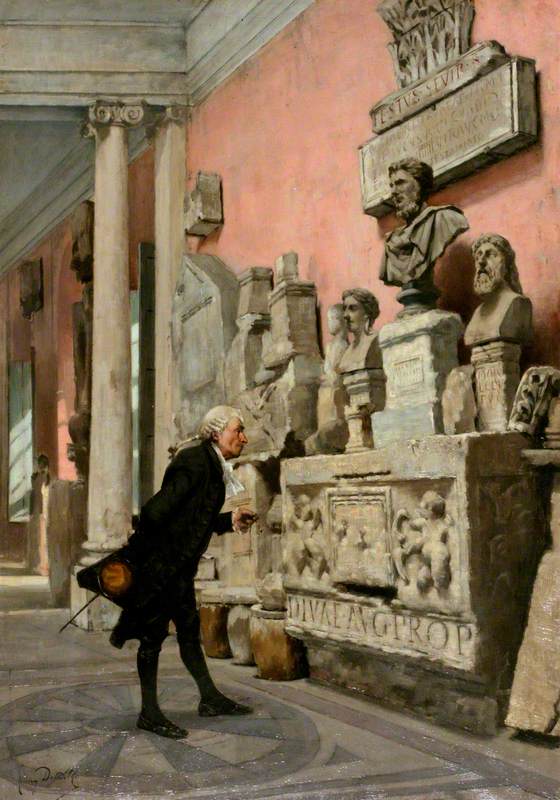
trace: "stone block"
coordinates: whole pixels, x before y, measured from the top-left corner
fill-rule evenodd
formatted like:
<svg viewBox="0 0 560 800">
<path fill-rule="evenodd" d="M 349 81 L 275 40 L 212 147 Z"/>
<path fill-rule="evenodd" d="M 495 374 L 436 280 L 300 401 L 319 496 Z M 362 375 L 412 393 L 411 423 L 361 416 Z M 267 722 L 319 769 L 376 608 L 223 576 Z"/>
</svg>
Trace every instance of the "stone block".
<svg viewBox="0 0 560 800">
<path fill-rule="evenodd" d="M 283 681 L 294 680 L 305 676 L 307 669 L 304 647 L 302 643 L 286 634 L 284 629 L 285 621 L 285 612 L 266 611 L 257 606 L 252 608 L 250 626 L 252 649 L 257 667 L 258 676 L 263 679 Z"/>
<path fill-rule="evenodd" d="M 240 290 L 238 312 L 238 318 L 248 314 L 269 315 L 268 300 L 269 294 L 272 289 L 273 270 L 267 267 L 251 267 L 240 274 L 239 278 Z"/>
<path fill-rule="evenodd" d="M 195 189 L 188 195 L 185 201 L 185 212 L 184 223 L 186 234 L 200 236 L 207 236 L 223 224 L 222 190 L 221 179 L 219 174 L 198 172 Z"/>
<path fill-rule="evenodd" d="M 520 381 L 520 363 L 521 348 L 518 344 L 502 341 L 496 341 L 472 347 L 471 362 L 475 370 L 475 380 L 478 415 L 478 431 L 506 431 L 515 396 Z"/>
<path fill-rule="evenodd" d="M 462 729 L 480 735 L 495 735 L 503 718 L 497 699 L 487 695 L 476 681 L 469 682 L 450 671 L 425 670 L 420 665 L 393 658 L 380 657 L 372 659 L 369 652 L 340 644 L 333 648 L 329 643 L 306 640 L 310 679 L 328 685 L 335 685 L 369 697 L 382 705 L 408 714 L 412 713 L 444 725 Z"/>
<path fill-rule="evenodd" d="M 201 638 L 205 653 L 208 657 L 217 658 L 230 658 L 232 654 L 228 638 L 227 627 L 227 619 L 230 606 L 218 603 L 208 604 L 203 600 L 201 603 L 199 611 L 200 615 L 200 628 Z"/>
<path fill-rule="evenodd" d="M 86 485 L 78 482 L 55 480 L 50 483 L 48 506 L 47 541 L 50 586 L 53 605 L 66 608 L 70 601 L 70 578 L 72 567 L 79 560 L 82 544 L 86 538 L 86 524 L 87 490 Z"/>
<path fill-rule="evenodd" d="M 239 292 L 239 284 L 237 278 L 219 258 L 204 254 L 190 254 L 184 256 L 180 274 L 174 294 L 172 308 L 171 335 L 174 368 L 171 377 L 172 401 L 177 440 L 184 440 L 194 433 L 204 414 L 213 406 L 226 403 L 226 379 L 225 375 L 226 355 L 237 331 L 236 322 Z"/>
<path fill-rule="evenodd" d="M 476 403 L 473 387 L 474 369 L 471 365 L 454 367 L 447 376 L 445 387 L 442 397 L 442 405 L 444 432 L 448 435 L 467 433 L 475 431 L 475 425 L 477 412 Z"/>
<path fill-rule="evenodd" d="M 254 664 L 251 642 L 250 626 L 251 612 L 250 607 L 246 605 L 233 605 L 230 610 L 227 621 L 227 632 L 234 663 L 238 664 L 247 665 Z"/>
<path fill-rule="evenodd" d="M 454 700 L 461 696 L 465 712 L 457 714 L 457 724 L 468 726 L 466 719 L 472 714 L 471 730 L 488 730 L 505 716 L 504 701 L 511 685 L 515 655 L 519 647 L 532 584 L 544 540 L 544 516 L 540 500 L 542 490 L 535 472 L 525 459 L 526 438 L 517 434 L 467 434 L 455 436 L 433 436 L 405 441 L 399 446 L 341 455 L 286 459 L 282 464 L 281 482 L 284 513 L 285 590 L 287 595 L 286 633 L 316 647 L 321 643 L 340 654 L 360 652 L 374 677 L 379 663 L 403 664 L 409 681 L 430 688 L 426 702 L 432 717 L 451 722 Z M 456 677 L 438 700 L 439 676 L 447 671 Z M 324 679 L 332 668 L 331 681 L 351 685 L 338 680 L 334 659 L 322 665 Z M 402 689 L 395 685 L 393 692 L 395 702 Z M 425 701 L 414 700 L 420 712 Z"/>
<path fill-rule="evenodd" d="M 391 209 L 387 169 L 390 164 L 405 157 L 415 157 L 430 164 L 433 168 L 436 188 L 440 188 L 452 181 L 469 174 L 498 159 L 503 158 L 536 141 L 537 135 L 537 110 L 535 61 L 528 59 L 515 57 L 483 76 L 478 78 L 446 97 L 370 140 L 360 150 L 362 201 L 364 211 L 377 217 L 387 214 Z"/>
<path fill-rule="evenodd" d="M 560 550 L 545 553 L 539 566 L 532 597 L 529 616 L 516 666 L 506 725 L 524 731 L 532 731 L 553 736 L 560 737 Z"/>
<path fill-rule="evenodd" d="M 451 60 L 438 70 L 411 86 L 394 92 L 374 105 L 370 112 L 373 132 L 378 134 L 397 125 L 454 92 L 495 69 L 509 59 L 503 47 L 495 41 L 487 41 L 478 43 L 463 54 Z"/>
<path fill-rule="evenodd" d="M 443 414 L 441 402 L 447 376 L 452 369 L 458 365 L 457 342 L 464 328 L 458 314 L 438 310 L 426 312 L 403 318 L 382 327 L 379 334 L 379 343 L 383 357 L 383 366 L 387 382 L 385 409 L 372 415 L 373 436 L 376 447 L 384 447 L 396 441 L 439 433 L 443 433 Z"/>
<path fill-rule="evenodd" d="M 532 594 L 529 615 L 516 665 L 506 725 L 522 730 L 560 737 L 560 475 L 558 454 L 554 450 L 547 455 L 555 469 L 552 486 L 550 524 L 551 541 L 549 550 L 545 552 L 539 565 Z"/>
</svg>

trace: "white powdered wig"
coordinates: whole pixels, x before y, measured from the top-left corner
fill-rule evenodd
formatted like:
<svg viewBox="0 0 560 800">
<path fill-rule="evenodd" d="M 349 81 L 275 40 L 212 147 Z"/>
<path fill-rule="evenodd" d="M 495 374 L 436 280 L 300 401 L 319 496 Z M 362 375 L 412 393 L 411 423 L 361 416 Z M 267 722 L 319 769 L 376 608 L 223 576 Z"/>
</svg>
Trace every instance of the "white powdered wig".
<svg viewBox="0 0 560 800">
<path fill-rule="evenodd" d="M 205 415 L 199 427 L 198 438 L 202 440 L 212 440 L 212 433 L 221 434 L 228 425 L 232 419 L 239 419 L 242 424 L 244 423 L 243 417 L 239 409 L 224 405 L 219 405 L 209 410 Z"/>
</svg>

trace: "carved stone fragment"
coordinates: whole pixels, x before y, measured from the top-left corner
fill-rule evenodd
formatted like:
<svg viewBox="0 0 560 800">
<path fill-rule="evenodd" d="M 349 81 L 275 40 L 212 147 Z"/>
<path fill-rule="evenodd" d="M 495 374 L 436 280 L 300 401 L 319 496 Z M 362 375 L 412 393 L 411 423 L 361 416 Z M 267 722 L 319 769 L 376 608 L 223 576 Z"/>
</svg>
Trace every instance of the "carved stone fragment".
<svg viewBox="0 0 560 800">
<path fill-rule="evenodd" d="M 471 29 L 474 16 L 474 5 L 472 0 L 416 0 L 412 3 L 405 0 L 384 0 L 378 8 L 378 12 L 393 34 L 394 41 L 388 45 L 392 58 L 396 78 L 400 86 L 404 87 L 433 72 L 439 67 L 462 54 L 469 48 Z"/>
<path fill-rule="evenodd" d="M 438 189 L 487 165 L 504 158 L 536 141 L 538 134 L 538 111 L 536 85 L 536 68 L 534 60 L 517 57 L 513 57 L 486 74 L 457 89 L 391 128 L 372 138 L 360 148 L 362 203 L 364 212 L 380 218 L 392 210 L 391 193 L 387 172 L 388 165 L 406 156 L 419 158 L 431 164 L 434 174 L 434 184 Z M 413 97 L 417 87 L 411 87 L 406 98 Z M 434 89 L 433 78 L 428 80 L 430 89 Z"/>
<path fill-rule="evenodd" d="M 418 592 L 425 593 L 433 586 L 437 592 L 447 591 L 452 578 L 450 564 L 451 555 L 448 545 L 449 529 L 455 523 L 446 511 L 446 503 L 444 498 L 436 492 L 430 490 L 424 493 L 419 507 L 412 516 L 405 508 L 396 513 L 393 529 L 394 546 L 391 555 L 396 580 L 409 584 L 411 580 L 407 564 L 416 554 L 418 561 L 415 581 Z"/>
<path fill-rule="evenodd" d="M 552 399 L 558 397 L 560 393 L 560 370 L 550 367 L 532 367 L 525 372 L 517 390 L 508 424 L 508 430 L 519 432 L 531 437 L 539 436 L 546 421 Z"/>
<path fill-rule="evenodd" d="M 321 510 L 311 499 L 308 495 L 302 493 L 294 498 L 291 515 L 286 519 L 286 540 L 285 563 L 288 576 L 292 576 L 300 583 L 312 586 L 319 584 L 330 584 L 330 562 L 324 530 Z"/>
<path fill-rule="evenodd" d="M 551 499 L 551 547 L 544 554 L 539 566 L 533 590 L 529 615 L 517 661 L 507 717 L 505 725 L 525 731 L 531 731 L 560 738 L 560 479 L 559 464 L 556 460 Z"/>
<path fill-rule="evenodd" d="M 475 430 L 477 410 L 475 396 L 473 387 L 474 369 L 471 365 L 452 368 L 447 377 L 445 387 L 442 397 L 443 425 L 445 434 L 452 435 L 471 432 Z"/>
<path fill-rule="evenodd" d="M 207 236 L 223 224 L 222 187 L 221 178 L 218 174 L 198 172 L 196 179 L 196 187 L 185 199 L 185 215 L 184 222 L 186 234 L 200 236 Z"/>
</svg>

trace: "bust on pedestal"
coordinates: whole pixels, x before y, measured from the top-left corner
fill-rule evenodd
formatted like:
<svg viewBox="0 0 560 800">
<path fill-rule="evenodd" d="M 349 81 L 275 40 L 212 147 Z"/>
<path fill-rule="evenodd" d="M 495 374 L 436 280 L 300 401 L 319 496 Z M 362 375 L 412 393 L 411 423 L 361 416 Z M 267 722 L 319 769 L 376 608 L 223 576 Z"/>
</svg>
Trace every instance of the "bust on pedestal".
<svg viewBox="0 0 560 800">
<path fill-rule="evenodd" d="M 468 230 L 469 224 L 460 209 L 450 205 L 438 206 L 428 206 L 425 201 L 433 187 L 433 172 L 431 166 L 417 159 L 407 158 L 390 165 L 388 169 L 392 201 L 397 216 L 405 223 L 386 235 L 385 246 L 380 269 L 380 278 L 387 285 L 400 286 L 401 290 L 396 299 L 405 307 L 398 317 L 418 313 L 434 308 L 439 294 L 433 282 L 433 265 L 458 235 Z"/>
<path fill-rule="evenodd" d="M 353 452 L 373 447 L 370 416 L 374 410 L 383 408 L 385 401 L 385 381 L 378 341 L 378 332 L 372 327 L 379 314 L 378 301 L 368 289 L 357 288 L 344 291 L 342 296 L 343 300 L 344 320 L 353 339 L 341 358 L 339 369 L 348 397 L 348 403 L 346 407 L 346 419 L 349 431 L 349 437 L 345 452 Z"/>
<path fill-rule="evenodd" d="M 465 331 L 465 344 L 472 347 L 471 362 L 475 369 L 475 380 L 478 411 L 478 429 L 482 431 L 505 431 L 520 377 L 519 361 L 522 346 L 530 341 L 532 334 L 532 303 L 522 292 L 513 249 L 505 238 L 496 234 L 483 234 L 474 243 L 472 247 L 475 263 L 474 289 L 481 301 Z"/>
<path fill-rule="evenodd" d="M 429 164 L 408 157 L 389 166 L 389 176 L 395 212 L 406 223 L 387 235 L 379 276 L 385 284 L 400 286 L 401 290 L 397 298 L 404 307 L 395 321 L 384 326 L 379 333 L 379 342 L 383 355 L 383 365 L 387 381 L 387 400 L 385 410 L 374 414 L 372 422 L 376 447 L 382 447 L 396 441 L 445 432 L 441 401 L 447 375 L 458 363 L 457 342 L 464 328 L 458 315 L 435 308 L 438 292 L 433 281 L 433 270 L 436 261 L 459 234 L 469 229 L 468 223 L 461 211 L 453 206 L 427 206 L 425 201 L 433 186 L 433 172 Z"/>
</svg>

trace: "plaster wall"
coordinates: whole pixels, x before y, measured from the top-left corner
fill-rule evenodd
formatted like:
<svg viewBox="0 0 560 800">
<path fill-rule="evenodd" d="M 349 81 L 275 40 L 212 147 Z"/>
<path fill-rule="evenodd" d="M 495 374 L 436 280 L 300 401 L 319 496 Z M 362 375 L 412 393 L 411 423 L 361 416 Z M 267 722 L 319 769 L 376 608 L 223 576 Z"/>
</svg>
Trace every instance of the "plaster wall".
<svg viewBox="0 0 560 800">
<path fill-rule="evenodd" d="M 194 109 L 188 133 L 187 164 L 191 185 L 198 169 L 222 175 L 225 223 L 223 229 L 203 240 L 188 238 L 191 250 L 214 254 L 239 271 L 251 265 L 272 265 L 278 255 L 292 248 L 299 253 L 302 276 L 315 281 L 323 308 L 338 301 L 344 287 L 366 286 L 380 298 L 382 324 L 392 319 L 399 306 L 395 300 L 396 289 L 385 287 L 377 278 L 384 234 L 395 224 L 391 216 L 378 221 L 361 210 L 358 147 L 371 137 L 369 108 L 397 87 L 386 45 L 391 35 L 370 0 L 318 0 L 199 106 Z M 440 266 L 441 305 L 469 317 L 474 306 L 470 244 L 481 232 L 492 231 L 507 236 L 517 253 L 522 285 L 535 306 L 536 343 L 526 357 L 529 362 L 558 364 L 560 321 L 556 259 L 559 241 L 557 176 L 560 158 L 560 124 L 557 56 L 560 25 L 560 6 L 552 0 L 535 3 L 530 0 L 477 0 L 472 42 L 497 38 L 510 53 L 537 59 L 542 124 L 539 144 L 450 186 L 431 197 L 430 203 L 453 203 L 464 209 L 472 229 L 450 248 Z"/>
</svg>

